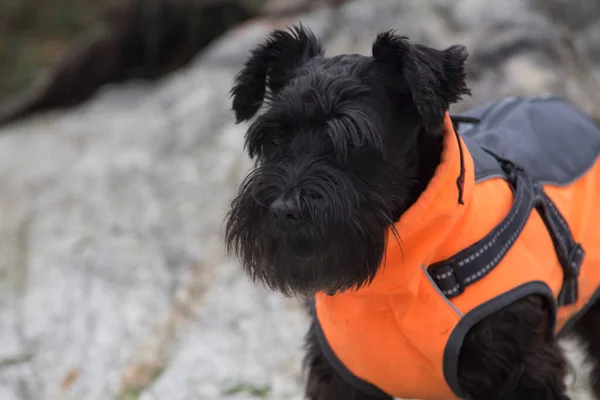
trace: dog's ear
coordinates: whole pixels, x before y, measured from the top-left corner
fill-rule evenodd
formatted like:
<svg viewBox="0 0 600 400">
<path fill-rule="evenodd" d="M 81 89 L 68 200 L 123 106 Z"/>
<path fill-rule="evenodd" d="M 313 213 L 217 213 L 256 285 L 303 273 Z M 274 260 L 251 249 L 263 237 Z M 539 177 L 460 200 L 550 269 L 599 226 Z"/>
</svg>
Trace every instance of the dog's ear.
<svg viewBox="0 0 600 400">
<path fill-rule="evenodd" d="M 372 47 L 372 54 L 375 62 L 388 64 L 395 73 L 401 74 L 406 82 L 411 93 L 413 102 L 421 117 L 425 128 L 430 134 L 438 131 L 443 122 L 444 115 L 450 104 L 460 100 L 462 95 L 471 95 L 470 91 L 466 85 L 466 77 L 464 65 L 468 55 L 465 47 L 459 45 L 451 46 L 444 50 L 438 50 L 422 45 L 414 45 L 410 44 L 407 37 L 397 35 L 392 31 L 379 33 Z"/>
<path fill-rule="evenodd" d="M 291 27 L 290 31 L 274 30 L 264 42 L 252 51 L 250 56 L 245 63 L 241 71 L 236 75 L 234 85 L 231 91 L 233 110 L 236 115 L 236 123 L 249 119 L 261 108 L 267 87 L 271 94 L 275 94 L 284 87 L 292 77 L 295 69 L 310 59 L 325 54 L 322 46 L 311 31 L 300 25 Z"/>
</svg>

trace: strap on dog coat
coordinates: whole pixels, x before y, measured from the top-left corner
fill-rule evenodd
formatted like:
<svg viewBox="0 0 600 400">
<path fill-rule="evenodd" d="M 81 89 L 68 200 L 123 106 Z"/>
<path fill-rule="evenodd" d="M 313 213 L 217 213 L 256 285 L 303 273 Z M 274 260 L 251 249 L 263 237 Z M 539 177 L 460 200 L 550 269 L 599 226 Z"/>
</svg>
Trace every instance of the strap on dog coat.
<svg viewBox="0 0 600 400">
<path fill-rule="evenodd" d="M 428 270 L 433 280 L 445 296 L 452 298 L 464 292 L 465 288 L 483 278 L 498 265 L 515 242 L 526 224 L 534 207 L 544 222 L 552 239 L 556 253 L 564 273 L 563 287 L 557 300 L 560 306 L 574 304 L 578 298 L 578 285 L 577 280 L 585 252 L 581 245 L 575 242 L 568 225 L 558 209 L 544 191 L 541 185 L 529 177 L 521 167 L 489 150 L 483 149 L 497 159 L 514 194 L 514 200 L 509 213 L 492 231 L 479 241 L 447 259 L 429 266 Z"/>
</svg>

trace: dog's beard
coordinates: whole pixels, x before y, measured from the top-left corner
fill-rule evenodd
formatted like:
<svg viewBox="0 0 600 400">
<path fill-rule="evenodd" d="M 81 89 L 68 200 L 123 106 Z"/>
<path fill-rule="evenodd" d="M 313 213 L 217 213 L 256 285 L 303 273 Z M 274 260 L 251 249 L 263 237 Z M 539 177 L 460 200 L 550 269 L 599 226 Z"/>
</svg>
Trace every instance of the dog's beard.
<svg viewBox="0 0 600 400">
<path fill-rule="evenodd" d="M 226 242 L 229 251 L 237 254 L 244 268 L 254 280 L 262 281 L 269 287 L 286 295 L 309 296 L 321 290 L 329 293 L 358 288 L 371 282 L 379 268 L 385 251 L 388 230 L 392 224 L 391 214 L 380 197 L 360 195 L 348 181 L 326 168 L 320 168 L 303 181 L 297 192 L 297 199 L 303 212 L 303 222 L 291 229 L 282 229 L 273 223 L 268 206 L 282 191 L 281 182 L 285 182 L 286 171 L 281 168 L 264 169 L 259 167 L 245 179 L 228 215 L 226 227 Z"/>
</svg>

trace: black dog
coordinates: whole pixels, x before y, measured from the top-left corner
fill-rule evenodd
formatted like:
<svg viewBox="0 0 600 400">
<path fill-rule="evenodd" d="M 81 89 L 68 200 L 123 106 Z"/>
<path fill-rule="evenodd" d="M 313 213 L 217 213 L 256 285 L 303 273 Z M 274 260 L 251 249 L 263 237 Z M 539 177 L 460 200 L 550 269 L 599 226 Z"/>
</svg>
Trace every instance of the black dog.
<svg viewBox="0 0 600 400">
<path fill-rule="evenodd" d="M 255 49 L 238 75 L 232 90 L 233 106 L 238 123 L 252 118 L 265 102 L 269 107 L 249 127 L 245 143 L 248 154 L 257 161 L 256 167 L 244 181 L 228 215 L 226 237 L 229 250 L 238 254 L 246 271 L 254 278 L 287 295 L 311 296 L 317 292 L 336 293 L 368 286 L 382 265 L 389 231 L 426 188 L 440 163 L 443 144 L 439 132 L 449 105 L 470 94 L 465 82 L 464 64 L 467 56 L 464 46 L 453 46 L 441 51 L 412 43 L 390 31 L 379 35 L 373 45 L 372 56 L 344 55 L 326 58 L 322 47 L 312 33 L 299 26 L 288 32 L 274 31 L 266 42 Z M 548 309 L 542 296 L 532 295 L 511 304 L 474 326 L 467 335 L 460 352 L 458 379 L 465 398 L 478 400 L 509 399 L 527 400 L 568 399 L 563 381 L 567 371 L 567 364 L 555 340 L 540 340 L 540 333 L 547 322 Z M 343 379 L 330 364 L 317 341 L 314 323 L 308 333 L 305 365 L 307 376 L 306 396 L 312 400 L 371 400 L 386 398 L 363 392 Z M 596 302 L 572 328 L 587 344 L 590 358 L 600 361 L 600 302 Z M 599 364 L 593 371 L 592 381 L 596 395 L 600 397 L 600 368 Z M 393 232 L 401 242 L 402 232 Z"/>
</svg>

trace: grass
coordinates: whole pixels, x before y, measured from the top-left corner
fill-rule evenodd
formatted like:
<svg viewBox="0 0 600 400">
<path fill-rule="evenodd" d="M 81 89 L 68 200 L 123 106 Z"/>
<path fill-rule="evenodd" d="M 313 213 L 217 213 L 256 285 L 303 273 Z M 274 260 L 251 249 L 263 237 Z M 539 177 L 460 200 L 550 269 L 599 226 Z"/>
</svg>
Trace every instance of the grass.
<svg viewBox="0 0 600 400">
<path fill-rule="evenodd" d="M 117 400 L 138 400 L 144 390 L 148 389 L 160 376 L 165 371 L 163 366 L 158 366 L 155 368 L 142 369 L 132 381 L 126 383 L 125 387 L 122 387 L 117 396 Z"/>
<path fill-rule="evenodd" d="M 246 393 L 254 397 L 261 398 L 267 398 L 271 392 L 271 388 L 267 385 L 257 386 L 245 383 L 241 383 L 232 386 L 226 389 L 222 393 L 223 396 L 229 396 L 240 393 Z"/>
</svg>

